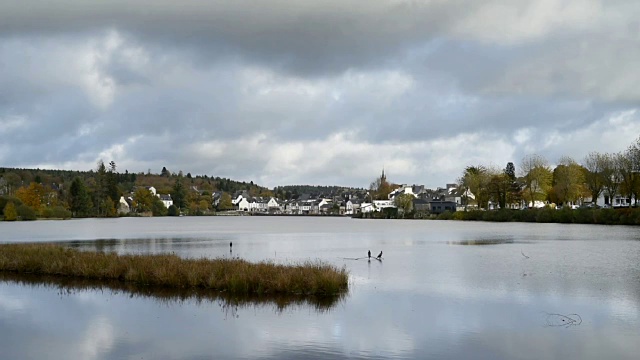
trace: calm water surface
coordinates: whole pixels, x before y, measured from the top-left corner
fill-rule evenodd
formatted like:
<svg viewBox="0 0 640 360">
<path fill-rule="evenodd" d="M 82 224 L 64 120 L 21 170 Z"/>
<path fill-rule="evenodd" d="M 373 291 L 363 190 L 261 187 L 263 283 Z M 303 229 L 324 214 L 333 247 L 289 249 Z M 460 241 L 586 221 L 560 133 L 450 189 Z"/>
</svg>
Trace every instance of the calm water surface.
<svg viewBox="0 0 640 360">
<path fill-rule="evenodd" d="M 4 278 L 0 281 L 0 359 L 325 359 L 332 358 L 393 359 L 640 359 L 640 235 L 636 227 L 541 224 L 506 224 L 441 221 L 355 220 L 346 218 L 272 217 L 186 217 L 182 218 L 136 218 L 0 223 L 0 242 L 57 241 L 82 249 L 134 253 L 157 253 L 172 252 L 185 257 L 238 257 L 254 261 L 268 260 L 286 264 L 316 259 L 346 267 L 350 273 L 349 294 L 328 309 L 301 301 L 286 307 L 267 300 L 233 302 L 186 296 L 167 297 L 108 287 L 70 286 L 58 283 Z M 367 251 L 384 253 L 384 261 L 351 260 L 365 256 Z"/>
</svg>

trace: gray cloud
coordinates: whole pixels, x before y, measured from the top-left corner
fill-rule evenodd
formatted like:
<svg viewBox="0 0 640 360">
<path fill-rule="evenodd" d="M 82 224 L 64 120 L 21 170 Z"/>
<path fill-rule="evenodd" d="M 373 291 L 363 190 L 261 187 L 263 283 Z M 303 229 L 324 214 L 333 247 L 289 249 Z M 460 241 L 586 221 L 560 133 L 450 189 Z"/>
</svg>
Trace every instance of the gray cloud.
<svg viewBox="0 0 640 360">
<path fill-rule="evenodd" d="M 312 3 L 225 1 L 114 1 L 96 4 L 79 1 L 0 1 L 0 160 L 4 166 L 93 168 L 97 159 L 114 160 L 131 171 L 158 171 L 162 166 L 190 172 L 259 181 L 270 187 L 290 182 L 366 186 L 383 166 L 391 171 L 393 181 L 425 183 L 435 187 L 455 179 L 466 164 L 517 162 L 530 151 L 543 154 L 553 161 L 565 154 L 580 159 L 590 151 L 620 151 L 640 134 L 638 74 L 640 23 L 634 16 L 640 8 L 636 1 L 557 0 L 531 1 L 496 0 L 483 2 L 456 0 L 322 1 Z"/>
</svg>

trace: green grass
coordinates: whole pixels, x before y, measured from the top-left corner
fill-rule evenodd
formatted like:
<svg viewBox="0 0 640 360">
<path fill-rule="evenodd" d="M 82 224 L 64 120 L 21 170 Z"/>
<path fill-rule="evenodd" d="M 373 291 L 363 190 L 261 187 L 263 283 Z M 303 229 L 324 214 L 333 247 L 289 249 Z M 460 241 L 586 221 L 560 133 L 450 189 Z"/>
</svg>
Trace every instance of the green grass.
<svg viewBox="0 0 640 360">
<path fill-rule="evenodd" d="M 113 253 L 87 252 L 51 244 L 1 244 L 0 249 L 0 271 L 72 277 L 87 279 L 112 280 L 164 287 L 208 289 L 242 295 L 255 294 L 287 294 L 324 296 L 340 294 L 348 290 L 348 274 L 345 268 L 339 269 L 334 266 L 318 262 L 309 262 L 293 265 L 281 265 L 268 262 L 252 263 L 238 259 L 184 259 L 174 255 L 120 255 Z"/>
</svg>

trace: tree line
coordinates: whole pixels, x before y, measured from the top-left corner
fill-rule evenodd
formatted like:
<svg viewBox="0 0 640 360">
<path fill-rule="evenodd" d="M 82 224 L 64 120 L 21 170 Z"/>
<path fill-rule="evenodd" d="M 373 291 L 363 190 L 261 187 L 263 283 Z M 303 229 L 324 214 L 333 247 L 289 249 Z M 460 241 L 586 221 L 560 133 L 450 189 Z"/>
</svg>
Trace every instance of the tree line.
<svg viewBox="0 0 640 360">
<path fill-rule="evenodd" d="M 591 152 L 579 162 L 568 156 L 561 157 L 554 168 L 550 166 L 549 161 L 541 155 L 531 154 L 523 157 L 517 173 L 514 163 L 510 162 L 502 169 L 481 165 L 467 166 L 458 180 L 458 190 L 464 205 L 472 205 L 481 209 L 488 209 L 491 205 L 501 208 L 519 207 L 523 203 L 527 206 L 533 206 L 537 202 L 553 203 L 557 205 L 578 204 L 590 201 L 594 203 L 603 194 L 609 198 L 609 202 L 613 203 L 613 198 L 618 195 L 625 199 L 634 199 L 633 204 L 630 200 L 626 206 L 636 206 L 640 193 L 640 137 L 623 151 L 615 153 L 607 153 Z"/>
<path fill-rule="evenodd" d="M 0 168 L 0 219 L 9 220 L 32 220 L 38 218 L 109 217 L 117 216 L 121 197 L 132 198 L 130 205 L 132 214 L 150 214 L 156 216 L 185 214 L 194 215 L 210 214 L 217 210 L 227 210 L 233 208 L 230 194 L 238 190 L 248 190 L 254 195 L 270 193 L 268 189 L 254 184 L 218 177 L 203 175 L 193 176 L 189 173 L 185 176 L 181 171 L 174 173 L 164 167 L 159 174 L 141 173 L 118 172 L 116 164 L 112 161 L 106 164 L 101 159 L 94 170 L 84 171 Z M 161 194 L 170 194 L 174 205 L 167 209 L 160 199 L 148 190 L 152 186 Z M 221 201 L 215 209 L 212 203 L 212 194 L 217 191 L 223 192 Z"/>
</svg>

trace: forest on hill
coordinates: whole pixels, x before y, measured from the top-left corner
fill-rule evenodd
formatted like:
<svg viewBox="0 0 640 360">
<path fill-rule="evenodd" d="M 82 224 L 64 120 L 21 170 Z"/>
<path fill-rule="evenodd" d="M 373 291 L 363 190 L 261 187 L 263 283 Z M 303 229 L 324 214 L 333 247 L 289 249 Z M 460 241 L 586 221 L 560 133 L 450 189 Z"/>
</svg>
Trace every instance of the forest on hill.
<svg viewBox="0 0 640 360">
<path fill-rule="evenodd" d="M 150 186 L 155 188 L 158 194 L 170 194 L 179 211 L 174 209 L 174 213 L 204 214 L 213 212 L 212 195 L 216 192 L 223 192 L 223 207 L 229 208 L 231 195 L 237 191 L 246 191 L 255 196 L 272 196 L 272 192 L 268 189 L 250 182 L 238 181 L 226 178 L 203 175 L 192 176 L 190 172 L 185 175 L 181 172 L 174 173 L 164 168 L 158 173 L 141 173 L 119 172 L 116 165 L 113 161 L 106 165 L 100 160 L 96 168 L 88 171 L 33 169 L 0 167 L 0 219 L 8 219 L 5 210 L 8 206 L 10 220 L 21 219 L 26 220 L 38 218 L 99 217 L 117 216 L 118 203 L 122 197 L 130 197 L 137 200 L 132 203 L 134 214 L 152 213 L 156 215 L 166 215 L 168 210 L 157 197 L 148 195 Z"/>
</svg>

